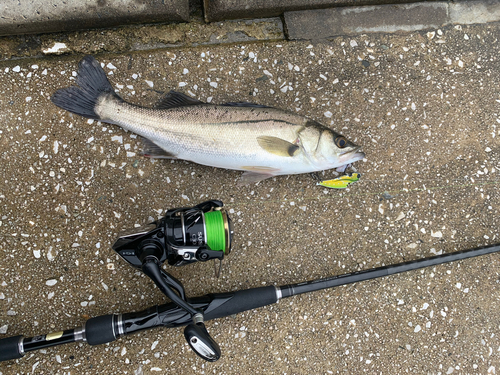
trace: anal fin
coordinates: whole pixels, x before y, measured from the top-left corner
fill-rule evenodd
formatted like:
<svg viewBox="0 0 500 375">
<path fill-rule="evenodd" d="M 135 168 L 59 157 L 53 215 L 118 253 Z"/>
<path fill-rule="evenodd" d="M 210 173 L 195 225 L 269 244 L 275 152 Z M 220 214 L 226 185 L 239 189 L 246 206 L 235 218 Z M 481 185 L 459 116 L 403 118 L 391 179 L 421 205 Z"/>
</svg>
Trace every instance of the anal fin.
<svg viewBox="0 0 500 375">
<path fill-rule="evenodd" d="M 279 169 L 267 167 L 247 166 L 242 167 L 245 171 L 238 182 L 238 185 L 246 185 L 259 182 L 265 179 L 273 177 L 278 175 Z"/>
<path fill-rule="evenodd" d="M 153 142 L 145 138 L 142 138 L 143 148 L 143 155 L 146 157 L 160 159 L 177 159 L 176 155 L 165 150 L 160 147 Z"/>
</svg>

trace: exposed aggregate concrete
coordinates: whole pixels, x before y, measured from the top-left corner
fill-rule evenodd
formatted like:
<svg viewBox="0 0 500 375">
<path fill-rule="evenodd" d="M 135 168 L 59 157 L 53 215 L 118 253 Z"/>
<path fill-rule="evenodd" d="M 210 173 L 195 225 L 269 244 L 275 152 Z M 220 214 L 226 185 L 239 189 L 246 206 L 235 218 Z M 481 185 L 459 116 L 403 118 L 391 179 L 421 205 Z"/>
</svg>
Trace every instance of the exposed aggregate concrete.
<svg viewBox="0 0 500 375">
<path fill-rule="evenodd" d="M 91 316 L 139 310 L 164 301 L 164 297 L 147 278 L 130 268 L 109 249 L 118 232 L 162 215 L 166 209 L 194 204 L 210 198 L 224 201 L 235 224 L 234 251 L 226 258 L 220 280 L 214 278 L 211 263 L 169 270 L 184 283 L 189 296 L 274 284 L 278 285 L 360 270 L 498 242 L 499 206 L 498 184 L 500 120 L 498 23 L 401 34 L 340 37 L 324 43 L 277 42 L 137 52 L 125 55 L 96 55 L 121 96 L 140 105 L 153 105 L 163 92 L 174 89 L 208 102 L 250 101 L 288 109 L 310 117 L 336 129 L 364 148 L 367 157 L 354 165 L 363 178 L 342 192 L 318 187 L 308 175 L 280 177 L 242 188 L 236 185 L 241 172 L 216 169 L 181 161 L 152 161 L 141 156 L 139 138 L 114 126 L 80 118 L 56 108 L 48 99 L 56 89 L 72 85 L 78 61 L 76 56 L 0 62 L 0 322 L 5 335 L 32 335 L 79 326 Z M 0 364 L 1 374 L 211 374 L 441 373 L 495 374 L 500 365 L 498 269 L 498 254 L 287 299 L 278 304 L 207 323 L 208 329 L 221 347 L 224 355 L 217 363 L 205 363 L 189 350 L 180 329 L 159 329 L 127 337 L 105 346 L 72 344 L 29 354 L 23 359 Z"/>
</svg>

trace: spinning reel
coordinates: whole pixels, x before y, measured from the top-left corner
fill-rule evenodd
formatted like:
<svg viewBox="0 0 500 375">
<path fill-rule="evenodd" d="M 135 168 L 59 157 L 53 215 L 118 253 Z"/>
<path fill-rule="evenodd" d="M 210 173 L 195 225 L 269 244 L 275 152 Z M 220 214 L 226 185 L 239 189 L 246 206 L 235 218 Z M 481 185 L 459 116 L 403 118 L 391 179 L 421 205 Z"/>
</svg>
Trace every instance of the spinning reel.
<svg viewBox="0 0 500 375">
<path fill-rule="evenodd" d="M 194 307 L 187 299 L 182 283 L 160 267 L 166 261 L 173 266 L 182 266 L 199 261 L 220 260 L 219 273 L 221 268 L 221 262 L 225 255 L 230 253 L 233 232 L 232 223 L 226 212 L 222 207 L 223 203 L 217 200 L 210 200 L 192 207 L 168 210 L 163 218 L 144 227 L 138 228 L 132 233 L 121 234 L 112 247 L 121 257 L 134 267 L 142 270 L 172 302 L 191 315 L 192 323 L 186 326 L 184 333 L 186 340 L 194 351 L 202 358 L 209 361 L 215 361 L 220 358 L 221 352 L 219 346 L 210 336 L 204 324 L 204 315 L 202 310 Z"/>
</svg>

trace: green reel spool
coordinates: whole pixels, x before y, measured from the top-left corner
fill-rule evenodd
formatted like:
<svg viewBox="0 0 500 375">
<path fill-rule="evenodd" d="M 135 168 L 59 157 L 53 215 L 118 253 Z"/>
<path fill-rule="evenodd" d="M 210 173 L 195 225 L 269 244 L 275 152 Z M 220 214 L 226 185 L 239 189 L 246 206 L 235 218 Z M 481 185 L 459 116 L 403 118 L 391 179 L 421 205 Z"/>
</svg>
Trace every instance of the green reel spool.
<svg viewBox="0 0 500 375">
<path fill-rule="evenodd" d="M 225 253 L 229 253 L 230 249 L 230 242 L 229 231 L 230 231 L 228 218 L 225 210 L 216 210 L 204 213 L 206 232 L 206 242 L 208 246 L 211 250 L 218 251 L 222 251 Z"/>
</svg>

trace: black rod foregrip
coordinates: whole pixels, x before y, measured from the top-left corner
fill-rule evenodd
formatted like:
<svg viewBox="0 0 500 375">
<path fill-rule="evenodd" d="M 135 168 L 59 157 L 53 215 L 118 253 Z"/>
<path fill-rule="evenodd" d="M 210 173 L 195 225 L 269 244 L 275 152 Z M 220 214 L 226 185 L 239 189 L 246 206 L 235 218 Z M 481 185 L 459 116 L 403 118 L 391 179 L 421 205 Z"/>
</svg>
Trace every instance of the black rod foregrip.
<svg viewBox="0 0 500 375">
<path fill-rule="evenodd" d="M 204 314 L 205 320 L 209 320 L 228 316 L 249 310 L 273 304 L 278 302 L 277 288 L 273 286 L 267 286 L 238 291 L 227 293 L 214 294 L 210 295 L 213 299 L 209 306 L 205 309 Z"/>
<path fill-rule="evenodd" d="M 21 348 L 22 342 L 24 337 L 21 335 L 10 337 L 0 339 L 0 362 L 20 358 L 25 354 L 21 352 Z"/>
<path fill-rule="evenodd" d="M 205 321 L 225 317 L 272 304 L 278 302 L 277 288 L 273 286 L 267 286 L 238 291 L 222 293 L 215 293 L 188 299 L 188 302 L 196 309 L 203 312 Z M 122 317 L 123 334 L 127 335 L 144 330 L 162 326 L 165 327 L 179 327 L 188 325 L 193 322 L 191 315 L 185 310 L 174 303 L 170 303 L 151 307 L 143 311 L 123 314 Z"/>
</svg>

